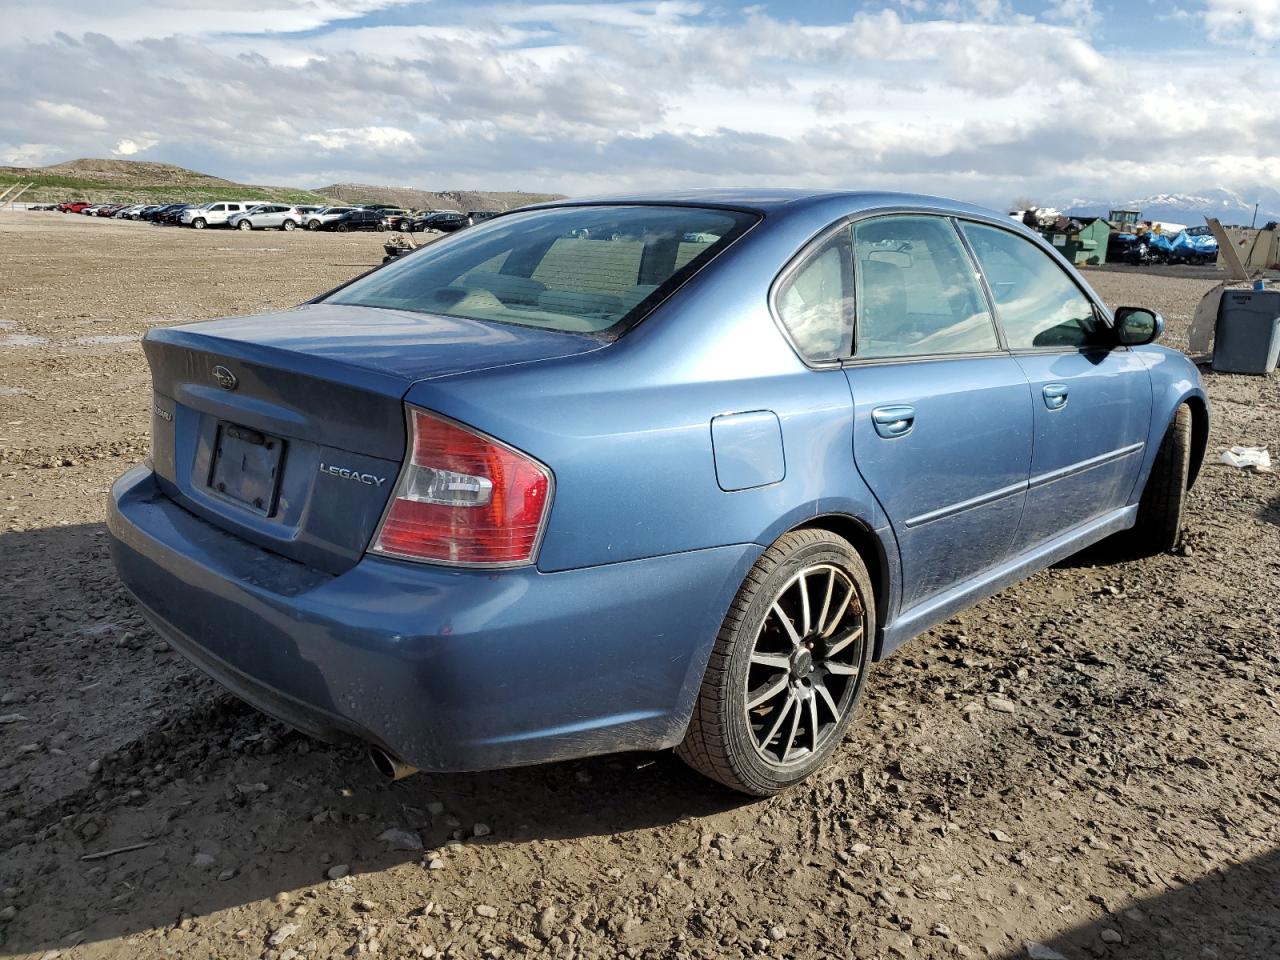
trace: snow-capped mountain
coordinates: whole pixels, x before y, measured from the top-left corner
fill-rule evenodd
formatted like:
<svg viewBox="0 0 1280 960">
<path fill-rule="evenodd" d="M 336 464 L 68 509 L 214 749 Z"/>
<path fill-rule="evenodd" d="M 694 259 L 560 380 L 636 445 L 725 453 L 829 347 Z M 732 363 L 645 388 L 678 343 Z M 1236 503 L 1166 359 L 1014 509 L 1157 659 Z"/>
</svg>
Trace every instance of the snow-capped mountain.
<svg viewBox="0 0 1280 960">
<path fill-rule="evenodd" d="M 1104 216 L 1111 210 L 1138 210 L 1144 220 L 1172 221 L 1192 226 L 1203 225 L 1205 216 L 1216 217 L 1225 225 L 1248 225 L 1254 220 L 1254 203 L 1259 204 L 1256 225 L 1261 226 L 1270 221 L 1280 220 L 1280 190 L 1260 185 L 1239 190 L 1215 188 L 1192 194 L 1157 194 L 1140 199 L 1104 200 L 1075 199 L 1062 206 L 1069 215 L 1084 216 Z"/>
</svg>

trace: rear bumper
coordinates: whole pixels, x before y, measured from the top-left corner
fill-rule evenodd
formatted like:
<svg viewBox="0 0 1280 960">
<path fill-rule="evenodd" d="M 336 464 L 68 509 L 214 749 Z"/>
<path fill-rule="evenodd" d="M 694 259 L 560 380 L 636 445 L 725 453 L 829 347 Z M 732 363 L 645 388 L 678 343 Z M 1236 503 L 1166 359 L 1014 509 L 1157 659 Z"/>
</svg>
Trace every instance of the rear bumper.
<svg viewBox="0 0 1280 960">
<path fill-rule="evenodd" d="M 108 520 L 112 553 L 121 578 L 161 633 L 197 665 L 262 710 L 320 737 L 367 739 L 421 769 L 440 771 L 482 770 L 618 751 L 669 747 L 682 738 L 717 630 L 730 602 L 760 548 L 750 543 L 549 574 L 530 568 L 502 571 L 456 570 L 368 557 L 337 577 L 265 551 L 191 514 L 160 493 L 149 468 L 137 467 L 118 479 L 110 496 Z"/>
</svg>

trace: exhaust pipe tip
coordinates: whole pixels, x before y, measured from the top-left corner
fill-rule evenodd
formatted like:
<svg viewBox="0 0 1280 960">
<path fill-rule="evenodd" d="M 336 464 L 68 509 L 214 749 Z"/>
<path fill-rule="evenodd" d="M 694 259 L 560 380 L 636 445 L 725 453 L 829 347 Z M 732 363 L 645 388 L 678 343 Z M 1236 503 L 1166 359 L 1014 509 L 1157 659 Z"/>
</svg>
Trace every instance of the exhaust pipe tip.
<svg viewBox="0 0 1280 960">
<path fill-rule="evenodd" d="M 418 772 L 417 768 L 404 763 L 378 746 L 372 746 L 369 750 L 369 757 L 374 767 L 382 776 L 391 781 L 399 780 Z"/>
</svg>

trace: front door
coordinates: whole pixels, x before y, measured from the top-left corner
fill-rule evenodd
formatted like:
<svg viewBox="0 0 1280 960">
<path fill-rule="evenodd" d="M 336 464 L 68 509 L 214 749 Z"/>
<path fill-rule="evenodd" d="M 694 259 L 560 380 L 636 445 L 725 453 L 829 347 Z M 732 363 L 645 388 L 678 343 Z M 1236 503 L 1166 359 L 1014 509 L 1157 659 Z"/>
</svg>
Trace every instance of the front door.
<svg viewBox="0 0 1280 960">
<path fill-rule="evenodd" d="M 1007 342 L 1030 384 L 1034 414 L 1033 457 L 1025 512 L 1015 549 L 1029 549 L 1128 503 L 1140 470 L 1151 417 L 1151 388 L 1147 369 L 1135 353 L 1115 344 L 1114 333 L 1087 296 L 1063 268 L 1033 242 L 1006 229 L 967 222 L 962 227 L 989 282 Z"/>
<path fill-rule="evenodd" d="M 1027 379 L 1019 363 L 1002 349 L 977 273 L 952 222 L 942 217 L 912 215 L 875 218 L 854 224 L 856 315 L 854 356 L 845 368 L 854 404 L 854 454 L 857 466 L 889 517 L 898 543 L 902 567 L 902 607 L 904 611 L 1001 563 L 1010 556 L 1023 509 L 1031 463 L 1033 414 Z"/>
</svg>

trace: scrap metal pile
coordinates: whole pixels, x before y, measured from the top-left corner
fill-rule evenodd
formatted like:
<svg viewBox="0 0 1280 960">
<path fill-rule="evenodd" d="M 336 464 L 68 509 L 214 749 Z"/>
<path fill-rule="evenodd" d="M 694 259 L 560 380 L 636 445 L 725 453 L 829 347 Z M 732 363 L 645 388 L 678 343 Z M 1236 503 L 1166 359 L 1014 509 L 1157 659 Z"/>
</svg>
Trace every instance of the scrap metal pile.
<svg viewBox="0 0 1280 960">
<path fill-rule="evenodd" d="M 1171 236 L 1147 230 L 1133 233 L 1112 233 L 1108 246 L 1108 261 L 1141 265 L 1160 264 L 1185 264 L 1206 265 L 1215 263 L 1218 255 L 1218 243 L 1206 225 L 1183 230 Z"/>
</svg>

